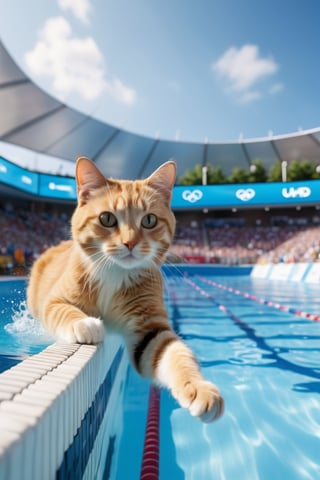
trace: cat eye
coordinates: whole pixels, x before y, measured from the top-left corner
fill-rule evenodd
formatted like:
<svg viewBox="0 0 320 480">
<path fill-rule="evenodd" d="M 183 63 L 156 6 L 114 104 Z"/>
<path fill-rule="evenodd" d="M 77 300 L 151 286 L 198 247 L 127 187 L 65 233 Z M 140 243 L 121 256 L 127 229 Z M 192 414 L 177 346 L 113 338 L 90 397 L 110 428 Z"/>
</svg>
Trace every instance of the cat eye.
<svg viewBox="0 0 320 480">
<path fill-rule="evenodd" d="M 156 215 L 152 214 L 146 214 L 142 219 L 141 224 L 144 228 L 151 229 L 155 227 L 157 223 L 157 219 Z"/>
<path fill-rule="evenodd" d="M 109 228 L 114 227 L 117 225 L 117 220 L 114 214 L 110 212 L 104 212 L 99 215 L 99 220 L 102 226 L 107 227 Z"/>
</svg>

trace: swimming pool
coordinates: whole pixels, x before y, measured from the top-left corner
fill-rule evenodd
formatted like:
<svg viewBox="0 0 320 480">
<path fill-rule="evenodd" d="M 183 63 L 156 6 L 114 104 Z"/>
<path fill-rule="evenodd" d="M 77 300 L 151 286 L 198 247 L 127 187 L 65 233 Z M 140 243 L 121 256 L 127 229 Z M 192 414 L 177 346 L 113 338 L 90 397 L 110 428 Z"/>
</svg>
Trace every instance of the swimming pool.
<svg viewBox="0 0 320 480">
<path fill-rule="evenodd" d="M 211 276 L 203 275 L 184 278 L 180 275 L 167 277 L 167 302 L 173 324 L 180 334 L 196 353 L 205 376 L 217 384 L 225 397 L 226 409 L 222 418 L 213 424 L 203 424 L 178 407 L 167 392 L 161 392 L 160 421 L 160 480 L 171 478 L 178 480 L 265 480 L 286 478 L 291 480 L 314 479 L 320 478 L 320 365 L 319 359 L 320 323 L 300 316 L 300 311 L 318 315 L 320 311 L 320 301 L 317 286 L 258 280 L 245 276 Z M 139 478 L 140 461 L 143 449 L 142 441 L 132 441 L 135 432 L 142 429 L 146 418 L 145 384 L 132 372 L 129 378 L 129 387 L 125 394 L 125 415 L 122 452 L 130 460 L 119 465 L 119 478 Z"/>
<path fill-rule="evenodd" d="M 311 319 L 320 313 L 320 302 L 317 285 L 278 282 L 253 279 L 246 275 L 212 275 L 212 270 L 200 269 L 186 277 L 182 269 L 165 272 L 166 284 L 166 302 L 174 327 L 195 352 L 205 376 L 218 385 L 226 400 L 226 409 L 222 418 L 213 424 L 203 424 L 180 408 L 167 392 L 161 391 L 160 398 L 159 479 L 192 480 L 266 480 L 287 478 L 291 480 L 314 479 L 320 478 L 320 364 L 319 360 L 320 322 Z M 126 375 L 123 408 L 122 431 L 118 436 L 118 455 L 108 455 L 107 478 L 117 480 L 140 479 L 150 384 L 129 369 Z M 8 287 L 23 302 L 23 285 L 13 283 Z M 29 346 L 21 353 L 26 356 L 36 346 Z M 9 302 L 5 308 L 10 312 L 13 305 Z M 17 332 L 5 332 L 14 338 Z M 22 338 L 18 336 L 17 344 L 21 346 Z"/>
</svg>

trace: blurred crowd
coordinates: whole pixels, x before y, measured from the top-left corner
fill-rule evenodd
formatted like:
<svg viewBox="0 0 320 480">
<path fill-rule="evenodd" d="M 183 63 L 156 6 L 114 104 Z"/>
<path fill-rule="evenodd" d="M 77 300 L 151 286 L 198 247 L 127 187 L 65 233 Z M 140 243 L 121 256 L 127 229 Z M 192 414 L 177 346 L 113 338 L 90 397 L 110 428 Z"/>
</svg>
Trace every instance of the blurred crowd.
<svg viewBox="0 0 320 480">
<path fill-rule="evenodd" d="M 53 213 L 46 211 L 40 212 L 30 211 L 30 209 L 18 208 L 14 207 L 9 201 L 0 206 L 0 273 L 24 273 L 32 264 L 37 257 L 50 246 L 56 244 L 70 236 L 70 218 L 65 212 L 61 213 Z"/>
<path fill-rule="evenodd" d="M 215 263 L 227 265 L 233 265 L 263 263 L 315 262 L 320 261 L 320 226 L 309 227 L 293 225 L 278 226 L 232 227 L 225 226 L 212 228 L 203 227 L 190 235 L 190 229 L 181 229 L 172 248 L 173 252 L 191 262 L 198 263 Z"/>
<path fill-rule="evenodd" d="M 257 226 L 210 225 L 210 223 L 193 221 L 188 225 L 182 225 L 178 222 L 175 239 L 171 249 L 170 261 L 184 261 L 192 263 L 211 263 L 229 265 L 264 263 L 297 262 L 320 262 L 320 226 L 301 225 Z M 49 247 L 70 236 L 70 214 L 59 211 L 35 210 L 13 206 L 9 201 L 0 206 L 0 273 L 26 273 L 36 258 Z"/>
</svg>

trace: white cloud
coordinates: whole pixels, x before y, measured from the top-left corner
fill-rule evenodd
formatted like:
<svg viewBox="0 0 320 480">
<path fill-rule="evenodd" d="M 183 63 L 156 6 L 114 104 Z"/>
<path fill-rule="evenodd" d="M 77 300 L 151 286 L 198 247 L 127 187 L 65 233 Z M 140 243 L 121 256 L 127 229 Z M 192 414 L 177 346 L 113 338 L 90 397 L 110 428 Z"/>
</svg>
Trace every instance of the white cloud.
<svg viewBox="0 0 320 480">
<path fill-rule="evenodd" d="M 102 55 L 94 41 L 90 36 L 83 39 L 72 37 L 72 31 L 69 23 L 62 17 L 56 17 L 47 20 L 40 34 L 40 39 L 33 49 L 25 54 L 25 62 L 34 75 L 51 77 L 54 90 L 62 94 L 68 94 L 72 92 L 76 92 L 86 100 L 91 100 L 100 96 L 105 88 L 103 61 Z"/>
<path fill-rule="evenodd" d="M 39 34 L 39 39 L 33 49 L 25 54 L 25 62 L 32 73 L 37 76 L 47 77 L 51 80 L 54 91 L 58 94 L 67 95 L 76 93 L 83 99 L 88 101 L 97 99 L 104 93 L 108 93 L 114 100 L 129 106 L 136 102 L 136 93 L 134 89 L 125 85 L 119 78 L 107 79 L 103 55 L 92 37 L 80 38 L 74 37 L 70 25 L 64 17 L 54 17 L 48 19 Z"/>
<path fill-rule="evenodd" d="M 90 0 L 58 0 L 58 6 L 64 11 L 70 10 L 74 16 L 82 22 L 86 24 L 90 23 L 89 22 L 89 16 L 91 9 Z"/>
<path fill-rule="evenodd" d="M 256 100 L 262 97 L 262 93 L 253 88 L 264 79 L 273 75 L 278 71 L 278 64 L 271 58 L 264 58 L 260 55 L 258 46 L 247 44 L 239 48 L 233 47 L 229 48 L 218 60 L 211 65 L 212 71 L 227 81 L 227 91 L 240 94 L 238 100 L 242 103 L 247 103 L 250 101 Z"/>
</svg>

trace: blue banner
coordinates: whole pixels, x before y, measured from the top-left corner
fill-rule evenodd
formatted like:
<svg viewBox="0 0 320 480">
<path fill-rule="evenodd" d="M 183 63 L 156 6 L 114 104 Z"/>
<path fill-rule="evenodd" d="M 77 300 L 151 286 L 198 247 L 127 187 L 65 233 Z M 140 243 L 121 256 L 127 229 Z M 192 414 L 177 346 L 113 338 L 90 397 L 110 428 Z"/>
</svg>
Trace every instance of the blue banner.
<svg viewBox="0 0 320 480">
<path fill-rule="evenodd" d="M 310 204 L 320 204 L 320 180 L 309 181 L 250 184 L 234 184 L 199 186 L 178 186 L 174 187 L 171 205 L 173 209 L 234 208 L 303 205 Z M 74 178 L 31 172 L 16 165 L 0 157 L 0 182 L 14 187 L 31 194 L 54 199 L 76 200 L 76 183 Z"/>
<path fill-rule="evenodd" d="M 320 180 L 314 180 L 312 181 L 298 182 L 251 184 L 235 184 L 204 186 L 175 186 L 172 199 L 172 208 L 178 209 L 225 207 L 254 207 L 261 206 L 265 207 L 279 205 L 277 206 L 308 204 L 320 203 Z"/>
<path fill-rule="evenodd" d="M 38 174 L 25 169 L 18 166 L 0 157 L 0 182 L 1 182 L 27 192 L 27 193 L 38 194 Z"/>
<path fill-rule="evenodd" d="M 70 200 L 76 200 L 76 183 L 74 178 L 41 174 L 39 174 L 40 179 L 39 186 L 39 190 L 38 194 L 45 197 L 56 198 Z"/>
</svg>

